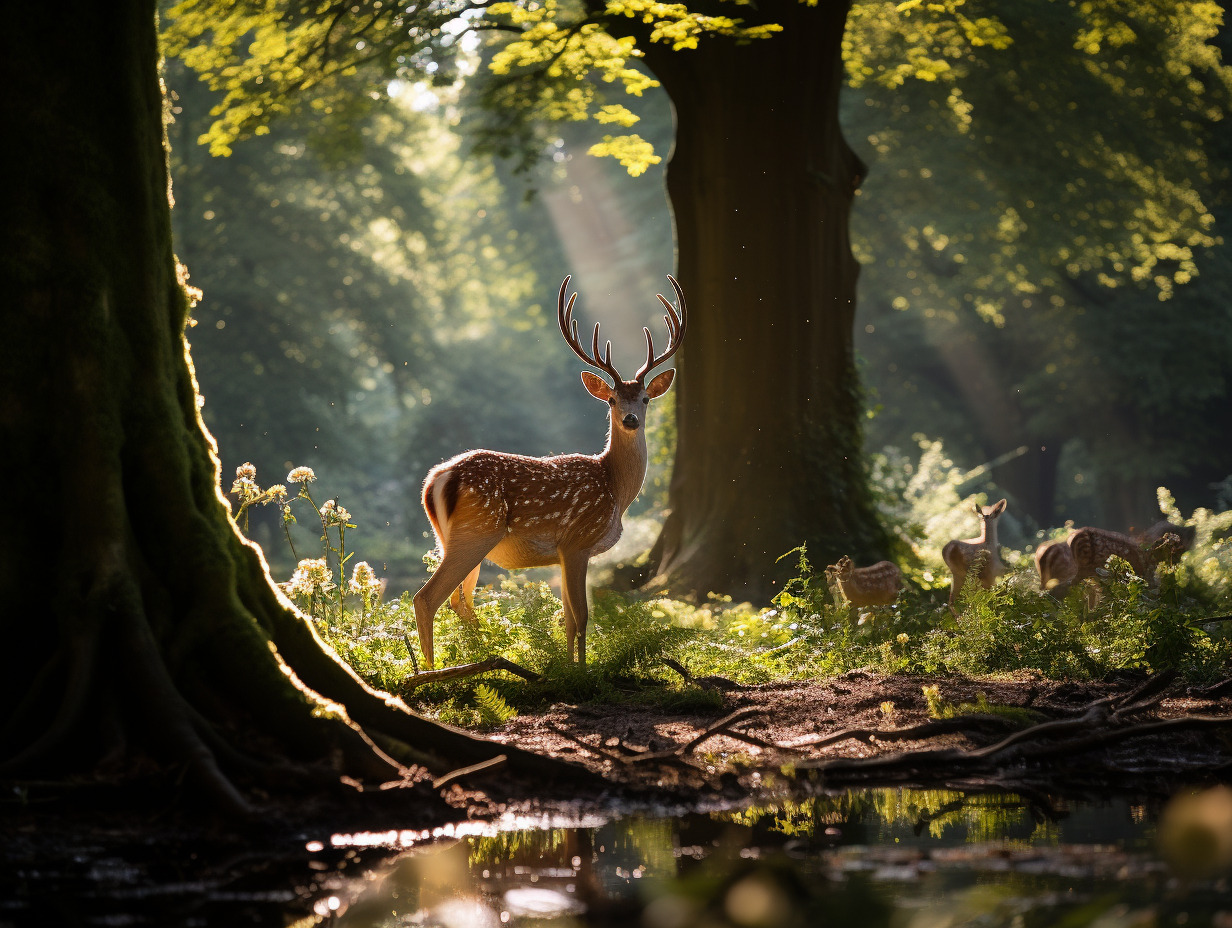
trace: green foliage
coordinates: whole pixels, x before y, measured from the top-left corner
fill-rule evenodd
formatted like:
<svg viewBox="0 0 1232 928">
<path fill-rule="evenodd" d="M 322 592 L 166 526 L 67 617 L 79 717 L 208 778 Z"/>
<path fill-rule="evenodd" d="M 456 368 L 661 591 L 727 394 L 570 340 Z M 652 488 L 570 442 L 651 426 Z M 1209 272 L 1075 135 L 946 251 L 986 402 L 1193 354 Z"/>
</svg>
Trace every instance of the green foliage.
<svg viewBox="0 0 1232 928">
<path fill-rule="evenodd" d="M 191 145 L 211 101 L 206 88 L 189 83 L 182 65 L 170 61 L 167 80 L 178 96 L 172 134 L 177 248 L 204 293 L 189 334 L 207 422 L 229 469 L 249 460 L 269 474 L 306 460 L 330 476 L 331 491 L 348 500 L 366 499 L 363 545 L 370 562 L 387 564 L 392 587 L 405 590 L 423 581 L 415 569 L 428 525 L 417 499 L 424 473 L 435 463 L 466 448 L 484 446 L 530 454 L 587 449 L 603 440 L 595 403 L 577 384 L 576 365 L 556 334 L 550 301 L 566 263 L 545 201 L 524 202 L 525 185 L 486 160 L 466 157 L 454 114 L 455 96 L 411 86 L 376 107 L 353 133 L 360 148 L 344 160 L 323 157 L 313 128 L 283 119 L 267 136 L 238 147 L 230 159 L 208 158 Z M 620 239 L 623 261 L 611 261 L 613 274 L 642 281 L 659 269 L 663 235 L 643 244 Z M 293 570 L 275 507 L 256 507 L 245 513 L 278 572 Z M 552 415 L 510 415 L 511 396 L 550 399 Z M 568 189 L 573 179 L 543 177 L 547 193 Z M 665 214 L 649 226 L 668 232 Z"/>
<path fill-rule="evenodd" d="M 373 686 L 402 695 L 424 711 L 456 724 L 487 728 L 555 702 L 599 702 L 710 710 L 723 706 L 719 692 L 686 682 L 663 662 L 672 657 L 697 678 L 717 676 L 748 684 L 831 675 L 862 667 L 890 673 L 986 675 L 1035 670 L 1052 677 L 1097 678 L 1115 671 L 1155 672 L 1173 667 L 1193 681 L 1225 676 L 1232 661 L 1232 640 L 1221 623 L 1203 623 L 1218 610 L 1228 611 L 1232 559 L 1232 512 L 1198 511 L 1185 521 L 1167 490 L 1159 489 L 1160 509 L 1175 522 L 1196 525 L 1196 545 L 1174 565 L 1161 565 L 1159 586 L 1151 587 L 1115 557 L 1088 586 L 1076 585 L 1062 602 L 1038 591 L 1032 567 L 1026 557 L 993 589 L 982 589 L 972 573 L 953 615 L 936 592 L 910 584 L 891 607 L 857 608 L 845 602 L 813 566 L 803 545 L 782 556 L 794 560 L 796 570 L 767 609 L 712 594 L 701 604 L 596 591 L 588 631 L 589 662 L 585 670 L 567 659 L 561 603 L 544 581 L 503 579 L 497 589 L 477 591 L 475 625 L 464 621 L 446 605 L 434 624 L 436 652 L 443 666 L 465 665 L 500 655 L 540 677 L 532 682 L 504 672 L 417 687 L 410 682 L 421 662 L 410 594 L 382 602 L 381 585 L 365 562 L 357 565 L 345 589 L 332 578 L 349 560 L 344 533 L 355 526 L 338 504 L 317 506 L 307 487 L 316 478 L 308 468 L 296 468 L 288 477 L 301 488 L 295 497 L 258 486 L 255 471 L 246 465 L 234 482 L 240 517 L 249 506 L 276 502 L 289 526 L 291 506 L 312 506 L 323 557 L 303 560 L 284 589 L 311 617 L 321 636 Z M 1003 714 L 1025 725 L 1036 719 L 1032 713 L 992 704 L 983 696 L 957 706 L 942 699 L 939 687 L 925 688 L 930 714 L 939 719 L 965 713 Z M 927 524 L 931 508 L 959 506 L 958 481 L 941 481 L 947 492 L 911 495 L 898 511 L 900 528 Z M 936 456 L 941 473 L 949 470 L 940 448 L 926 442 L 923 454 Z M 881 487 L 888 500 L 903 485 L 900 474 Z M 903 536 L 918 549 L 923 539 L 917 534 Z M 888 702 L 881 709 L 889 719 L 896 709 Z"/>
<path fill-rule="evenodd" d="M 168 11 L 164 40 L 165 50 L 195 70 L 221 98 L 211 111 L 217 119 L 198 139 L 216 155 L 228 155 L 237 139 L 268 133 L 270 118 L 306 115 L 332 126 L 339 136 L 385 94 L 376 87 L 393 78 L 415 82 L 428 75 L 440 87 L 479 66 L 474 49 L 484 42 L 485 102 L 493 116 L 491 139 L 512 139 L 525 160 L 541 149 L 543 124 L 587 120 L 627 127 L 639 121 L 633 110 L 608 100 L 605 85 L 634 98 L 659 84 L 636 64 L 643 52 L 625 27 L 631 21 L 645 28 L 645 41 L 683 50 L 694 48 L 702 35 L 716 35 L 744 41 L 767 38 L 781 28 L 772 23 L 748 24 L 742 19 L 651 0 L 613 0 L 593 5 L 517 0 L 496 3 L 460 2 L 414 6 L 273 0 L 221 4 L 214 0 L 181 0 Z M 614 156 L 635 177 L 660 160 L 650 143 L 637 134 L 606 137 L 590 149 L 592 154 Z"/>
<path fill-rule="evenodd" d="M 939 684 L 931 684 L 922 688 L 927 705 L 929 716 L 935 719 L 942 719 L 974 714 L 985 715 L 997 715 L 1010 720 L 1023 727 L 1037 723 L 1044 718 L 1041 714 L 1022 707 L 989 703 L 985 693 L 977 693 L 975 701 L 956 704 L 942 697 Z"/>
<path fill-rule="evenodd" d="M 1038 475 L 1025 469 L 1007 489 L 1039 505 L 1031 513 L 1043 525 L 1060 514 L 1121 529 L 1138 518 L 1117 501 L 1129 486 L 1140 498 L 1157 482 L 1225 465 L 1227 436 L 1219 426 L 1232 367 L 1232 316 L 1227 311 L 1232 265 L 1220 229 L 1230 151 L 1225 126 L 1232 71 L 1220 49 L 1223 12 L 1217 3 L 967 3 L 956 12 L 972 21 L 994 16 L 1009 44 L 970 42 L 946 4 L 857 3 L 853 9 L 845 48 L 849 77 L 858 92 L 849 95 L 844 124 L 870 171 L 853 210 L 853 244 L 862 266 L 857 347 L 868 360 L 865 378 L 873 394 L 894 398 L 866 428 L 873 445 L 898 444 L 924 421 L 958 460 L 979 461 L 1016 444 L 1053 455 Z M 1048 498 L 1057 468 L 1058 510 Z"/>
</svg>

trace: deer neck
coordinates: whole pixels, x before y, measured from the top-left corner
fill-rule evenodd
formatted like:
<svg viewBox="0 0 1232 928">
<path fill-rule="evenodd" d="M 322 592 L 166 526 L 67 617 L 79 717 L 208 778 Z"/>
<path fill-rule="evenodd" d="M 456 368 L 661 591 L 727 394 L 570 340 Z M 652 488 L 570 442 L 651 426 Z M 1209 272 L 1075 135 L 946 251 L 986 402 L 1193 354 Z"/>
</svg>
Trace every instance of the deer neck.
<svg viewBox="0 0 1232 928">
<path fill-rule="evenodd" d="M 613 495 L 622 514 L 641 491 L 646 476 L 648 455 L 644 427 L 630 431 L 617 424 L 611 424 L 606 447 L 599 457 L 607 469 L 611 482 Z"/>
<path fill-rule="evenodd" d="M 998 546 L 997 521 L 990 520 L 983 523 L 982 537 L 979 543 L 981 547 L 986 547 L 996 558 L 998 554 Z"/>
</svg>

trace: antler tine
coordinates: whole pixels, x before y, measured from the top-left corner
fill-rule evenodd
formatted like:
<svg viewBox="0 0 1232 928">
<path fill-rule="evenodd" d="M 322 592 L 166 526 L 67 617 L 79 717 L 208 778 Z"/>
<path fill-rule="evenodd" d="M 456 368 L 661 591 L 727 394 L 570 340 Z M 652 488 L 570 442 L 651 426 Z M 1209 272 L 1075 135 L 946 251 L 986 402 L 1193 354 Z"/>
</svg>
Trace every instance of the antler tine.
<svg viewBox="0 0 1232 928">
<path fill-rule="evenodd" d="M 622 379 L 611 361 L 611 341 L 607 342 L 605 356 L 600 359 L 598 347 L 600 324 L 596 323 L 592 339 L 592 352 L 589 356 L 582 347 L 579 338 L 577 320 L 572 317 L 573 309 L 577 296 L 576 292 L 571 295 L 566 305 L 565 296 L 572 275 L 565 277 L 558 295 L 558 326 L 566 342 L 576 355 L 588 365 L 609 374 L 618 382 Z"/>
<path fill-rule="evenodd" d="M 653 339 L 648 329 L 644 328 L 647 344 L 647 361 L 638 371 L 635 379 L 640 383 L 650 371 L 670 358 L 677 352 L 683 340 L 687 324 L 687 307 L 683 291 L 677 281 L 671 275 L 667 275 L 677 297 L 679 311 L 661 293 L 656 296 L 668 312 L 664 317 L 669 336 L 669 343 L 664 353 L 658 357 L 654 354 Z"/>
</svg>

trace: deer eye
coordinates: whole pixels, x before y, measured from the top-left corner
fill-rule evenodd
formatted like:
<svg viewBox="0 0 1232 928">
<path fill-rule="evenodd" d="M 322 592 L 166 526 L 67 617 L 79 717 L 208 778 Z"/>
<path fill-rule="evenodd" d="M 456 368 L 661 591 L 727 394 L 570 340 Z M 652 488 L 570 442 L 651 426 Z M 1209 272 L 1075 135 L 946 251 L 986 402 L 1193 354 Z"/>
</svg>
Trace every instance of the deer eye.
<svg viewBox="0 0 1232 928">
<path fill-rule="evenodd" d="M 615 398 L 613 397 L 609 397 L 608 401 L 607 401 L 610 406 L 615 406 L 616 402 Z"/>
<path fill-rule="evenodd" d="M 644 397 L 643 396 L 642 401 L 644 405 L 647 405 L 649 401 L 649 397 Z"/>
</svg>

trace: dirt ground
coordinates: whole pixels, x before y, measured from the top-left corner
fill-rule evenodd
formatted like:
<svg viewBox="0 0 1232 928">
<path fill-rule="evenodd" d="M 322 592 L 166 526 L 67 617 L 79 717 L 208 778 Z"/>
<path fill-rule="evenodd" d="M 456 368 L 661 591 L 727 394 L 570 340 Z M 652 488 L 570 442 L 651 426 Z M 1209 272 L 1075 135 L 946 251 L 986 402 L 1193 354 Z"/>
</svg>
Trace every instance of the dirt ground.
<svg viewBox="0 0 1232 928">
<path fill-rule="evenodd" d="M 685 798 L 708 793 L 731 797 L 751 793 L 849 785 L 911 785 L 1035 789 L 1083 792 L 1094 789 L 1175 789 L 1177 782 L 1226 779 L 1232 771 L 1232 702 L 1222 687 L 1205 689 L 1156 679 L 1154 690 L 1135 697 L 1146 677 L 1103 682 L 1060 682 L 1030 675 L 975 680 L 958 677 L 886 676 L 855 670 L 837 678 L 726 689 L 721 711 L 677 712 L 638 706 L 555 705 L 542 714 L 518 716 L 488 735 L 495 740 L 583 764 L 614 783 L 635 789 L 666 790 Z M 1029 709 L 1015 721 L 964 706 L 959 719 L 937 725 L 930 716 L 924 686 L 937 685 L 941 699 L 952 705 L 975 704 L 982 697 L 987 706 Z M 730 714 L 738 714 L 728 733 L 718 733 L 694 747 L 688 744 Z M 999 751 L 988 746 L 1020 739 Z M 993 753 L 975 760 L 982 748 Z"/>
</svg>

